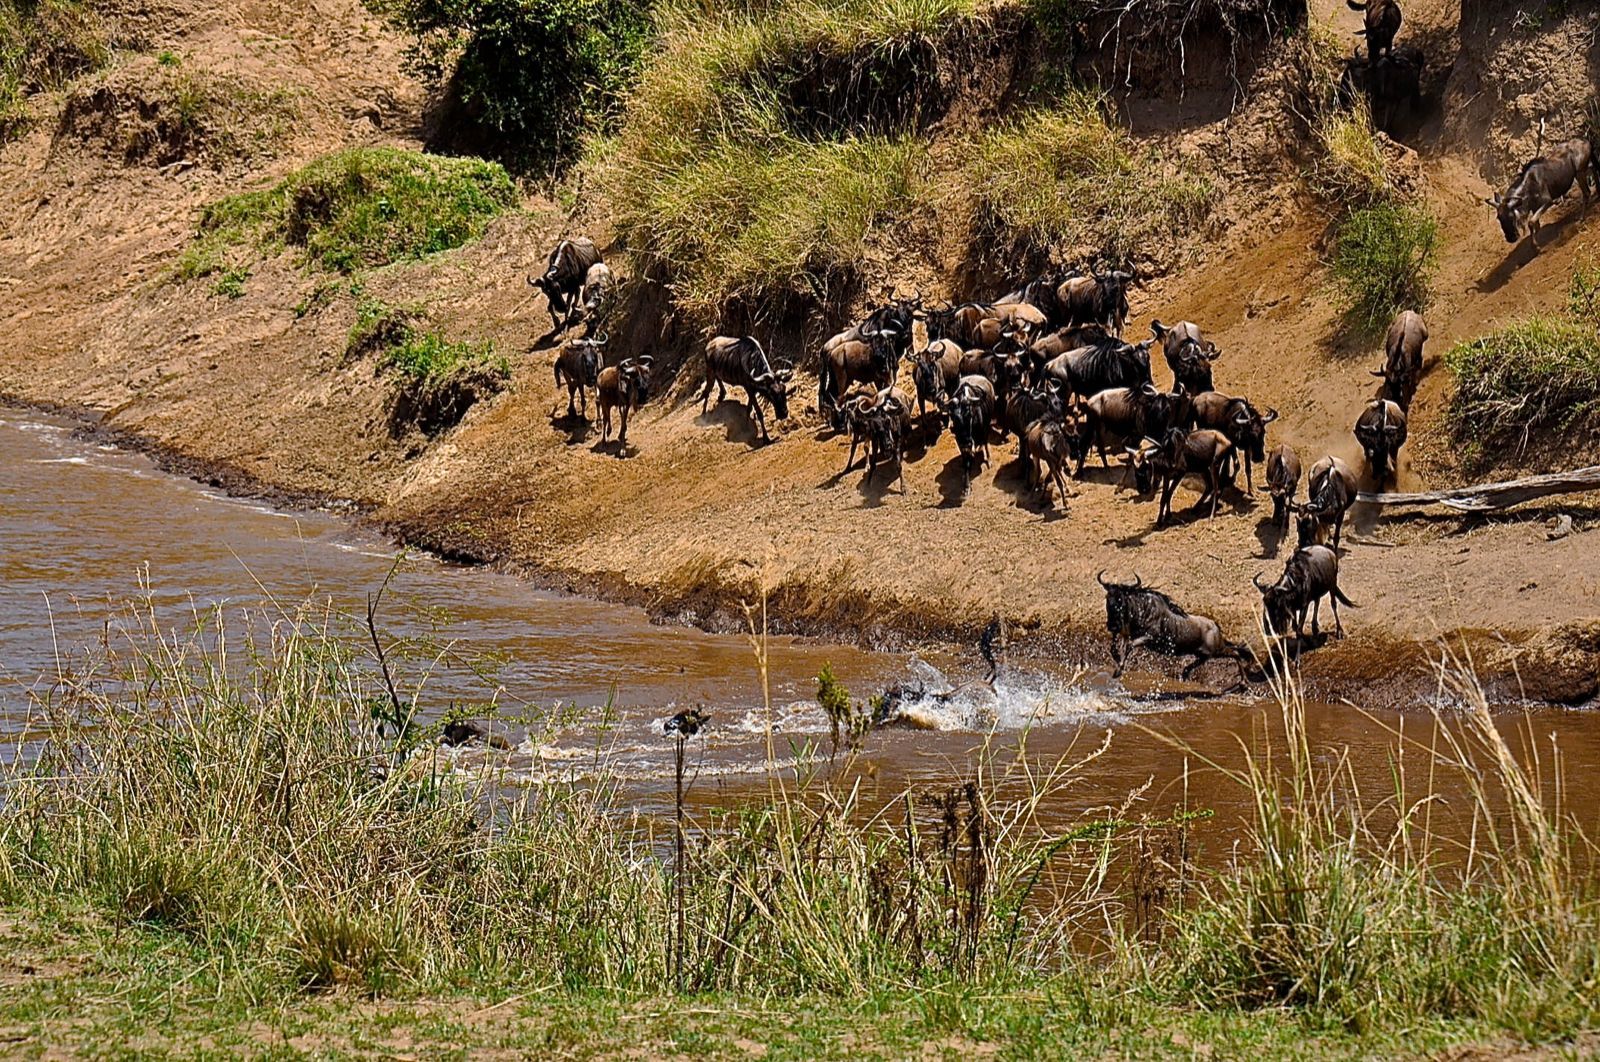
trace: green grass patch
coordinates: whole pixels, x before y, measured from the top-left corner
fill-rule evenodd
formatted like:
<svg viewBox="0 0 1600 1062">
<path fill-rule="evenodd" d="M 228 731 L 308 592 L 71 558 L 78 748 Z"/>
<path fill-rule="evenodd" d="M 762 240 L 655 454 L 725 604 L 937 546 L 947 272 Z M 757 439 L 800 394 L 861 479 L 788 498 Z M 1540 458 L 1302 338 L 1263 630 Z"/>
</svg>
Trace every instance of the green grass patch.
<svg viewBox="0 0 1600 1062">
<path fill-rule="evenodd" d="M 1343 297 L 1348 317 L 1364 332 L 1376 332 L 1386 328 L 1397 311 L 1404 309 L 1422 310 L 1427 304 L 1431 279 L 1436 269 L 1439 237 L 1437 220 L 1422 208 L 1384 201 L 1352 210 L 1338 226 L 1330 268 L 1335 285 Z"/>
<path fill-rule="evenodd" d="M 1519 448 L 1543 434 L 1600 426 L 1600 310 L 1596 304 L 1600 286 L 1600 268 L 1588 265 L 1577 272 L 1571 282 L 1567 312 L 1530 316 L 1482 337 L 1456 344 L 1444 358 L 1458 384 L 1447 415 L 1453 436 L 1472 447 L 1468 454 L 1482 455 L 1489 444 L 1515 443 Z"/>
<path fill-rule="evenodd" d="M 1379 144 L 1368 104 L 1363 100 L 1346 110 L 1330 110 L 1316 122 L 1315 133 L 1323 154 L 1312 164 L 1311 181 L 1316 191 L 1329 201 L 1344 204 L 1373 204 L 1401 198 L 1388 160 Z"/>
<path fill-rule="evenodd" d="M 807 297 L 852 276 L 870 238 L 910 207 L 914 200 L 917 167 L 925 152 L 916 140 L 869 139 L 814 143 L 792 139 L 772 146 L 719 144 L 677 170 L 630 172 L 613 185 L 617 227 L 631 248 L 643 249 L 672 270 L 679 304 L 708 315 L 729 299 Z"/>
<path fill-rule="evenodd" d="M 73 78 L 102 66 L 111 58 L 107 28 L 93 6 L 80 0 L 0 0 L 0 144 L 27 126 L 27 98 L 34 93 L 59 89 Z"/>
<path fill-rule="evenodd" d="M 478 237 L 491 219 L 515 205 L 516 191 L 503 167 L 479 160 L 446 158 L 384 147 L 348 150 L 319 159 L 270 188 L 224 198 L 203 211 L 198 234 L 179 258 L 177 273 L 183 279 L 221 272 L 239 259 L 288 245 L 302 250 L 308 262 L 319 269 L 347 272 L 418 258 L 460 246 Z"/>
<path fill-rule="evenodd" d="M 387 352 L 408 342 L 413 337 L 413 323 L 424 315 L 417 307 L 395 307 L 379 299 L 359 298 L 356 307 L 356 315 L 347 336 L 345 360 L 352 361 L 371 354 Z"/>
<path fill-rule="evenodd" d="M 399 342 L 388 349 L 384 356 L 384 365 L 410 377 L 421 380 L 443 377 L 460 367 L 473 364 L 498 365 L 507 376 L 510 368 L 502 360 L 496 362 L 492 340 L 479 343 L 449 340 L 435 331 L 417 331 L 406 326 Z"/>
<path fill-rule="evenodd" d="M 1189 229 L 1204 218 L 1215 200 L 1215 187 L 1201 175 L 1172 165 L 1152 152 L 1136 152 L 1126 135 L 1107 122 L 1098 97 L 1077 91 L 1050 108 L 1032 111 L 982 136 L 974 162 L 960 171 L 980 216 L 979 225 L 1037 250 L 1100 254 L 1125 262 L 1137 252 L 1149 253 L 1152 240 Z"/>
</svg>

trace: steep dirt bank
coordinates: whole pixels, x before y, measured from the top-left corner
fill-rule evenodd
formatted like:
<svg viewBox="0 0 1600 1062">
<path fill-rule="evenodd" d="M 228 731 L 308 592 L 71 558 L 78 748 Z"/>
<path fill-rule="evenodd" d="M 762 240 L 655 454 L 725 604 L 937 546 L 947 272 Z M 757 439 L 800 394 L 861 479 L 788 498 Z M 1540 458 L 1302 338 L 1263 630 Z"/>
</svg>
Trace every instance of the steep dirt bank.
<svg viewBox="0 0 1600 1062">
<path fill-rule="evenodd" d="M 0 318 L 11 341 L 0 353 L 0 393 L 25 401 L 73 405 L 235 488 L 350 501 L 404 538 L 456 555 L 496 561 L 563 586 L 643 602 L 666 619 L 733 627 L 765 586 L 774 627 L 871 639 L 967 639 L 996 611 L 1016 621 L 1024 645 L 1099 661 L 1103 607 L 1095 572 L 1137 573 L 1241 635 L 1254 625 L 1252 574 L 1277 570 L 1286 552 L 1268 525 L 1265 500 L 1231 496 L 1213 521 L 1186 509 L 1196 495 L 1180 489 L 1178 525 L 1153 531 L 1154 506 L 1118 488 L 1121 473 L 1090 470 L 1066 508 L 1039 506 L 1006 444 L 964 497 L 950 436 L 910 454 L 904 485 L 841 472 L 846 448 L 796 402 L 774 445 L 756 448 L 736 401 L 699 413 L 696 361 L 631 424 L 626 458 L 561 413 L 545 349 L 529 349 L 548 319 L 520 278 L 569 222 L 542 201 L 494 222 L 480 242 L 420 264 L 377 269 L 360 279 L 362 296 L 422 305 L 445 333 L 494 341 L 513 364 L 512 386 L 437 440 L 389 431 L 390 384 L 371 360 L 344 357 L 357 295 L 280 257 L 259 266 L 239 299 L 164 276 L 203 203 L 336 147 L 365 142 L 415 146 L 419 93 L 397 73 L 399 45 L 353 1 L 322 0 L 288 15 L 273 5 L 186 16 L 174 33 L 188 60 L 258 79 L 263 48 L 274 78 L 296 86 L 305 116 L 267 160 L 157 169 L 57 135 L 50 122 L 0 155 Z M 1342 586 L 1363 608 L 1345 614 L 1352 637 L 1304 658 L 1316 691 L 1405 700 L 1429 684 L 1428 650 L 1440 637 L 1464 632 L 1485 672 L 1514 684 L 1507 642 L 1530 640 L 1538 695 L 1578 701 L 1595 693 L 1600 511 L 1591 499 L 1569 499 L 1494 519 L 1358 515 L 1343 563 Z M 1217 384 L 1282 411 L 1272 441 L 1291 441 L 1309 461 L 1323 451 L 1357 456 L 1349 428 L 1371 387 L 1375 355 L 1342 342 L 1318 261 L 1325 219 L 1315 206 L 1280 188 L 1268 210 L 1233 204 L 1240 221 L 1199 267 L 1136 292 L 1130 334 L 1143 334 L 1150 318 L 1199 320 L 1224 350 Z M 1483 161 L 1433 129 L 1420 135 L 1424 175 L 1445 236 L 1429 364 L 1455 339 L 1560 299 L 1575 261 L 1600 253 L 1600 221 L 1563 208 L 1538 255 L 1506 247 L 1481 205 Z M 1449 482 L 1458 474 L 1437 424 L 1450 384 L 1434 368 L 1417 400 L 1414 454 L 1402 462 L 1401 487 Z M 1576 517 L 1575 533 L 1547 541 L 1543 520 L 1558 510 Z M 1202 123 L 1191 142 L 1244 135 Z M 1140 125 L 1159 125 L 1154 105 Z"/>
</svg>

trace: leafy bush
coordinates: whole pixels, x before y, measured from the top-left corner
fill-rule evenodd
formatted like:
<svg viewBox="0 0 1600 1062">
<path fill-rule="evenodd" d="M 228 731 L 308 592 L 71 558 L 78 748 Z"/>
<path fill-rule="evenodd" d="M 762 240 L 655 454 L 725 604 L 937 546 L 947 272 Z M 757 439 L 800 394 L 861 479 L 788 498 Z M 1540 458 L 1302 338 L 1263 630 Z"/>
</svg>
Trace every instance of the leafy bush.
<svg viewBox="0 0 1600 1062">
<path fill-rule="evenodd" d="M 395 149 L 361 148 L 320 158 L 272 187 L 225 198 L 205 208 L 198 235 L 179 260 L 178 273 L 184 279 L 224 271 L 241 248 L 268 248 L 282 243 L 303 248 L 308 260 L 321 268 L 345 272 L 421 257 L 460 246 L 478 237 L 491 218 L 515 205 L 516 192 L 503 167 L 475 159 L 452 159 Z"/>
<path fill-rule="evenodd" d="M 26 98 L 33 93 L 60 88 L 70 79 L 104 65 L 110 56 L 106 27 L 95 11 L 81 0 L 0 0 L 0 144 L 26 124 Z"/>
<path fill-rule="evenodd" d="M 1126 136 L 1108 124 L 1096 96 L 1078 91 L 1049 109 L 1032 111 L 981 138 L 974 163 L 960 171 L 980 215 L 980 224 L 1044 251 L 1055 249 L 1073 254 L 1102 253 L 1124 262 L 1139 251 L 1150 252 L 1149 243 L 1159 236 L 1186 229 L 1202 219 L 1216 196 L 1213 186 L 1201 176 L 1164 165 L 1160 158 L 1136 156 Z"/>
<path fill-rule="evenodd" d="M 374 0 L 373 6 L 416 38 L 409 52 L 413 66 L 436 86 L 447 86 L 467 118 L 495 137 L 496 150 L 514 164 L 549 164 L 573 156 L 584 134 L 611 128 L 650 37 L 649 0 Z"/>
<path fill-rule="evenodd" d="M 1438 231 L 1437 220 L 1420 208 L 1383 201 L 1352 211 L 1338 227 L 1332 266 L 1333 279 L 1344 296 L 1348 313 L 1366 330 L 1375 331 L 1387 326 L 1398 309 L 1423 309 L 1428 299 L 1430 282 L 1437 263 Z"/>
</svg>

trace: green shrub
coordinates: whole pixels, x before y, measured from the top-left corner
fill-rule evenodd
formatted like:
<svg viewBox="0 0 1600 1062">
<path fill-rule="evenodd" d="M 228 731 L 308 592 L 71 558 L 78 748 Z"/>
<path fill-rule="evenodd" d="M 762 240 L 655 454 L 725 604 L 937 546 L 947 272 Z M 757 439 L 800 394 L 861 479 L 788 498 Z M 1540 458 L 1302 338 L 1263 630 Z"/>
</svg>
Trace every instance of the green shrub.
<svg viewBox="0 0 1600 1062">
<path fill-rule="evenodd" d="M 550 164 L 574 155 L 585 133 L 610 129 L 650 37 L 649 0 L 373 0 L 373 5 L 416 39 L 409 52 L 412 65 L 436 86 L 447 86 L 467 119 L 493 135 L 498 154 L 514 164 Z"/>
<path fill-rule="evenodd" d="M 494 364 L 494 349 L 491 340 L 476 344 L 468 342 L 448 340 L 438 333 L 430 331 L 420 332 L 408 329 L 405 338 L 385 354 L 384 364 L 410 377 L 421 379 L 442 377 L 459 366 L 473 363 Z"/>
<path fill-rule="evenodd" d="M 228 197 L 204 209 L 198 234 L 179 259 L 178 275 L 186 279 L 223 271 L 243 251 L 285 244 L 302 248 L 308 261 L 324 269 L 346 272 L 418 258 L 460 246 L 478 237 L 491 218 L 514 206 L 517 194 L 505 170 L 496 164 L 470 159 L 453 159 L 387 148 L 351 149 L 319 159 L 270 188 Z"/>
<path fill-rule="evenodd" d="M 1400 309 L 1422 309 L 1427 303 L 1430 282 L 1437 264 L 1438 222 L 1423 209 L 1384 201 L 1352 211 L 1338 227 L 1331 269 L 1334 281 L 1344 297 L 1348 313 L 1363 330 L 1374 331 L 1385 328 Z"/>
<path fill-rule="evenodd" d="M 1136 155 L 1126 135 L 1108 125 L 1096 96 L 1076 91 L 1051 108 L 1028 112 L 1009 124 L 986 133 L 979 142 L 974 162 L 960 170 L 968 193 L 980 214 L 979 225 L 1043 251 L 1057 250 L 1075 254 L 1100 253 L 1124 262 L 1138 252 L 1151 253 L 1151 241 L 1187 229 L 1202 220 L 1215 198 L 1215 189 L 1203 177 L 1166 164 L 1158 157 Z"/>
<path fill-rule="evenodd" d="M 1342 204 L 1373 204 L 1398 197 L 1398 189 L 1388 161 L 1379 144 L 1368 105 L 1363 99 L 1350 109 L 1330 110 L 1317 122 L 1315 132 L 1323 152 L 1312 168 L 1311 178 L 1314 189 L 1328 200 Z"/>
<path fill-rule="evenodd" d="M 1600 424 L 1600 337 L 1596 320 L 1558 314 L 1529 317 L 1483 337 L 1456 344 L 1444 357 L 1458 384 L 1447 416 L 1454 435 L 1461 440 L 1474 443 L 1501 442 L 1525 443 L 1534 433 Z"/>
<path fill-rule="evenodd" d="M 82 0 L 0 0 L 0 144 L 26 125 L 26 97 L 36 92 L 58 89 L 73 78 L 104 65 L 110 57 L 107 29 L 98 14 Z"/>
<path fill-rule="evenodd" d="M 407 343 L 413 336 L 412 322 L 423 315 L 418 309 L 394 307 L 378 299 L 362 299 L 357 303 L 355 319 L 347 335 L 345 360 L 352 361 L 373 353 L 387 351 Z"/>
</svg>

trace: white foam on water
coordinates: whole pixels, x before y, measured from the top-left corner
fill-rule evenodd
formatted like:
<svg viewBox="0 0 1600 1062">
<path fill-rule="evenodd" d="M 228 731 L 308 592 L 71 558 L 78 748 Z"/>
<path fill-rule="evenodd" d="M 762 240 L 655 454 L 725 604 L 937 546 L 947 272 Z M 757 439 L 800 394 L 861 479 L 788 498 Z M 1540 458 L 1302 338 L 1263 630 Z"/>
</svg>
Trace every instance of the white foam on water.
<svg viewBox="0 0 1600 1062">
<path fill-rule="evenodd" d="M 33 459 L 29 463 L 33 464 L 50 465 L 62 464 L 69 465 L 88 465 L 90 462 L 87 457 L 79 456 L 69 456 L 71 457 Z"/>
</svg>

